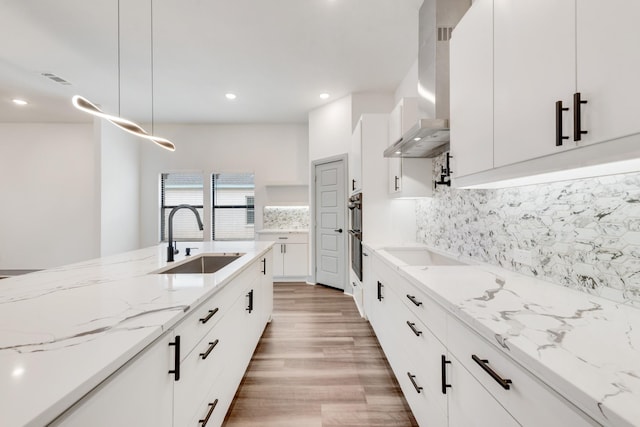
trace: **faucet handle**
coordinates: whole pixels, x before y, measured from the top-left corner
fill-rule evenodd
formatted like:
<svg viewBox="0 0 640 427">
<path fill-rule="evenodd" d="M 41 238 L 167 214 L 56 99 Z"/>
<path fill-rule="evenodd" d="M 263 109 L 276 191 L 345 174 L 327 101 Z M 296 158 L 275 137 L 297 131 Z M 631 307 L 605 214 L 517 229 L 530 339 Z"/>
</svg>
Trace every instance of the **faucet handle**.
<svg viewBox="0 0 640 427">
<path fill-rule="evenodd" d="M 174 242 L 174 246 L 173 251 L 174 254 L 178 254 L 179 252 L 178 248 L 177 247 L 177 242 Z"/>
</svg>

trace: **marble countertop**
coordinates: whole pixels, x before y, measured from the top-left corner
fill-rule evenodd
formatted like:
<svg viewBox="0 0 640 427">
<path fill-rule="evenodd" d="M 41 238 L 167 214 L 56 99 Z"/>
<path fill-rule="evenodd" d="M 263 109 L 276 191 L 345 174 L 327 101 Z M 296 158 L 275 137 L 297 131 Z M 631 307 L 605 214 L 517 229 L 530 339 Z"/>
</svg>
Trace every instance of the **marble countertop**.
<svg viewBox="0 0 640 427">
<path fill-rule="evenodd" d="M 460 320 L 469 325 L 487 340 L 507 354 L 600 423 L 607 426 L 640 426 L 640 310 L 602 298 L 488 265 L 444 266 L 412 266 L 403 263 L 375 245 L 368 248 L 377 251 L 381 258 Z"/>
<path fill-rule="evenodd" d="M 213 274 L 150 274 L 166 266 L 166 244 L 6 279 L 0 281 L 0 422 L 4 426 L 42 426 L 51 421 L 184 317 L 191 309 L 214 294 L 253 261 L 263 255 L 272 246 L 272 242 L 249 241 L 245 242 L 201 242 L 188 244 L 199 249 L 190 258 L 200 254 L 230 252 L 246 253 L 241 258 Z M 186 260 L 183 249 L 173 264 Z"/>
</svg>

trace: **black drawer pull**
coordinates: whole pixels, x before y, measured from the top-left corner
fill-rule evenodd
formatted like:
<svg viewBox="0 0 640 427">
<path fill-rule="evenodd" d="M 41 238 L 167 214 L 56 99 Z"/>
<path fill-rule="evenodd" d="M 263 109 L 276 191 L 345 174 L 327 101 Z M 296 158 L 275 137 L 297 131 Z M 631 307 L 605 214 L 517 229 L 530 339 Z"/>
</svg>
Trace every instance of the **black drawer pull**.
<svg viewBox="0 0 640 427">
<path fill-rule="evenodd" d="M 217 339 L 213 342 L 209 342 L 209 346 L 206 352 L 202 353 L 199 354 L 202 359 L 204 360 L 208 357 L 212 350 L 216 347 L 219 342 L 219 340 Z"/>
<path fill-rule="evenodd" d="M 263 275 L 266 275 L 266 258 L 263 258 L 262 263 L 263 263 L 263 267 L 262 271 Z"/>
<path fill-rule="evenodd" d="M 446 364 L 451 364 L 451 361 L 446 360 L 446 356 L 442 354 L 441 359 L 441 377 L 442 393 L 445 394 L 447 389 L 453 387 L 449 384 L 447 384 L 446 373 Z"/>
<path fill-rule="evenodd" d="M 488 366 L 489 361 L 485 359 L 481 359 L 476 355 L 472 355 L 472 359 L 487 373 L 506 390 L 509 390 L 512 383 L 511 379 L 504 379 L 498 375 L 495 371 Z"/>
<path fill-rule="evenodd" d="M 581 94 L 581 92 L 574 93 L 573 99 L 574 115 L 574 141 L 580 141 L 583 134 L 587 134 L 587 131 L 582 130 L 581 115 L 581 104 L 586 104 L 587 101 L 581 99 Z"/>
<path fill-rule="evenodd" d="M 204 317 L 199 319 L 201 323 L 205 324 L 206 323 L 219 311 L 219 308 L 216 308 L 212 310 L 209 310 L 207 316 Z"/>
<path fill-rule="evenodd" d="M 409 321 L 406 321 L 407 324 L 415 335 L 418 336 L 420 336 L 422 333 L 422 331 L 417 330 L 415 327 L 415 323 L 413 323 Z"/>
<path fill-rule="evenodd" d="M 209 420 L 209 419 L 213 412 L 218 402 L 218 399 L 214 399 L 216 400 L 212 403 L 208 403 L 209 408 L 208 412 L 204 419 L 199 420 L 199 423 L 203 426 L 201 427 L 205 427 Z"/>
<path fill-rule="evenodd" d="M 407 294 L 406 296 L 414 305 L 418 306 L 422 305 L 422 302 L 418 301 L 415 296 L 414 296 Z"/>
<path fill-rule="evenodd" d="M 567 111 L 570 109 L 562 106 L 562 101 L 557 101 L 555 105 L 556 119 L 556 146 L 563 146 L 563 140 L 569 139 L 569 137 L 563 135 L 563 111 Z"/>
<path fill-rule="evenodd" d="M 398 176 L 394 176 L 394 191 L 399 191 L 399 178 Z"/>
<path fill-rule="evenodd" d="M 423 387 L 418 386 L 414 378 L 416 378 L 416 376 L 411 374 L 410 372 L 407 372 L 407 374 L 417 393 L 421 393 L 421 392 L 423 389 Z"/>
<path fill-rule="evenodd" d="M 378 301 L 382 301 L 383 297 L 382 294 L 382 290 L 383 284 L 379 281 L 377 281 L 377 297 Z"/>
<path fill-rule="evenodd" d="M 180 377 L 180 337 L 178 334 L 175 338 L 174 342 L 169 342 L 169 346 L 175 346 L 174 359 L 174 369 L 167 372 L 174 375 L 174 381 L 179 381 Z"/>
<path fill-rule="evenodd" d="M 254 305 L 254 291 L 252 288 L 247 295 L 248 299 L 248 307 L 245 309 L 250 313 L 252 312 L 254 308 L 253 303 Z"/>
</svg>

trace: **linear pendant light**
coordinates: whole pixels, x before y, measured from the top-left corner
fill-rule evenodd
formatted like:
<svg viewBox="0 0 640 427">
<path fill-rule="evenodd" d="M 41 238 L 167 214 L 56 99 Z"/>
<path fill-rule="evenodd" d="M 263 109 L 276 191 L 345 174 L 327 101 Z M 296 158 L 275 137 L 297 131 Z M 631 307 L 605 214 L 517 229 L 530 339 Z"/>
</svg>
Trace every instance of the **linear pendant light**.
<svg viewBox="0 0 640 427">
<path fill-rule="evenodd" d="M 175 151 L 175 145 L 167 139 L 155 136 L 148 133 L 139 125 L 127 119 L 105 113 L 87 99 L 79 95 L 72 96 L 72 105 L 79 110 L 97 117 L 105 119 L 121 129 L 134 135 L 151 141 L 163 148 L 171 151 Z M 120 103 L 120 1 L 118 0 L 118 103 Z M 152 129 L 153 127 L 153 81 L 152 82 Z M 151 49 L 153 50 L 153 33 L 152 31 Z M 153 80 L 153 61 L 151 64 L 152 80 Z"/>
</svg>

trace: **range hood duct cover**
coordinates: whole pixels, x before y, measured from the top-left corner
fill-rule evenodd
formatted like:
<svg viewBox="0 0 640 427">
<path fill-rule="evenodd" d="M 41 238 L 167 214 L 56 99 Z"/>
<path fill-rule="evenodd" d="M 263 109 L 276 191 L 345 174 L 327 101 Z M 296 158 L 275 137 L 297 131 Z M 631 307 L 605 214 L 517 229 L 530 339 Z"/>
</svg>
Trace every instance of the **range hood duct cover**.
<svg viewBox="0 0 640 427">
<path fill-rule="evenodd" d="M 418 85 L 418 116 L 422 118 L 396 142 L 384 152 L 384 157 L 425 158 L 434 157 L 448 150 L 450 138 L 449 125 L 449 41 L 452 30 L 471 6 L 471 0 L 424 0 L 419 11 Z"/>
</svg>

